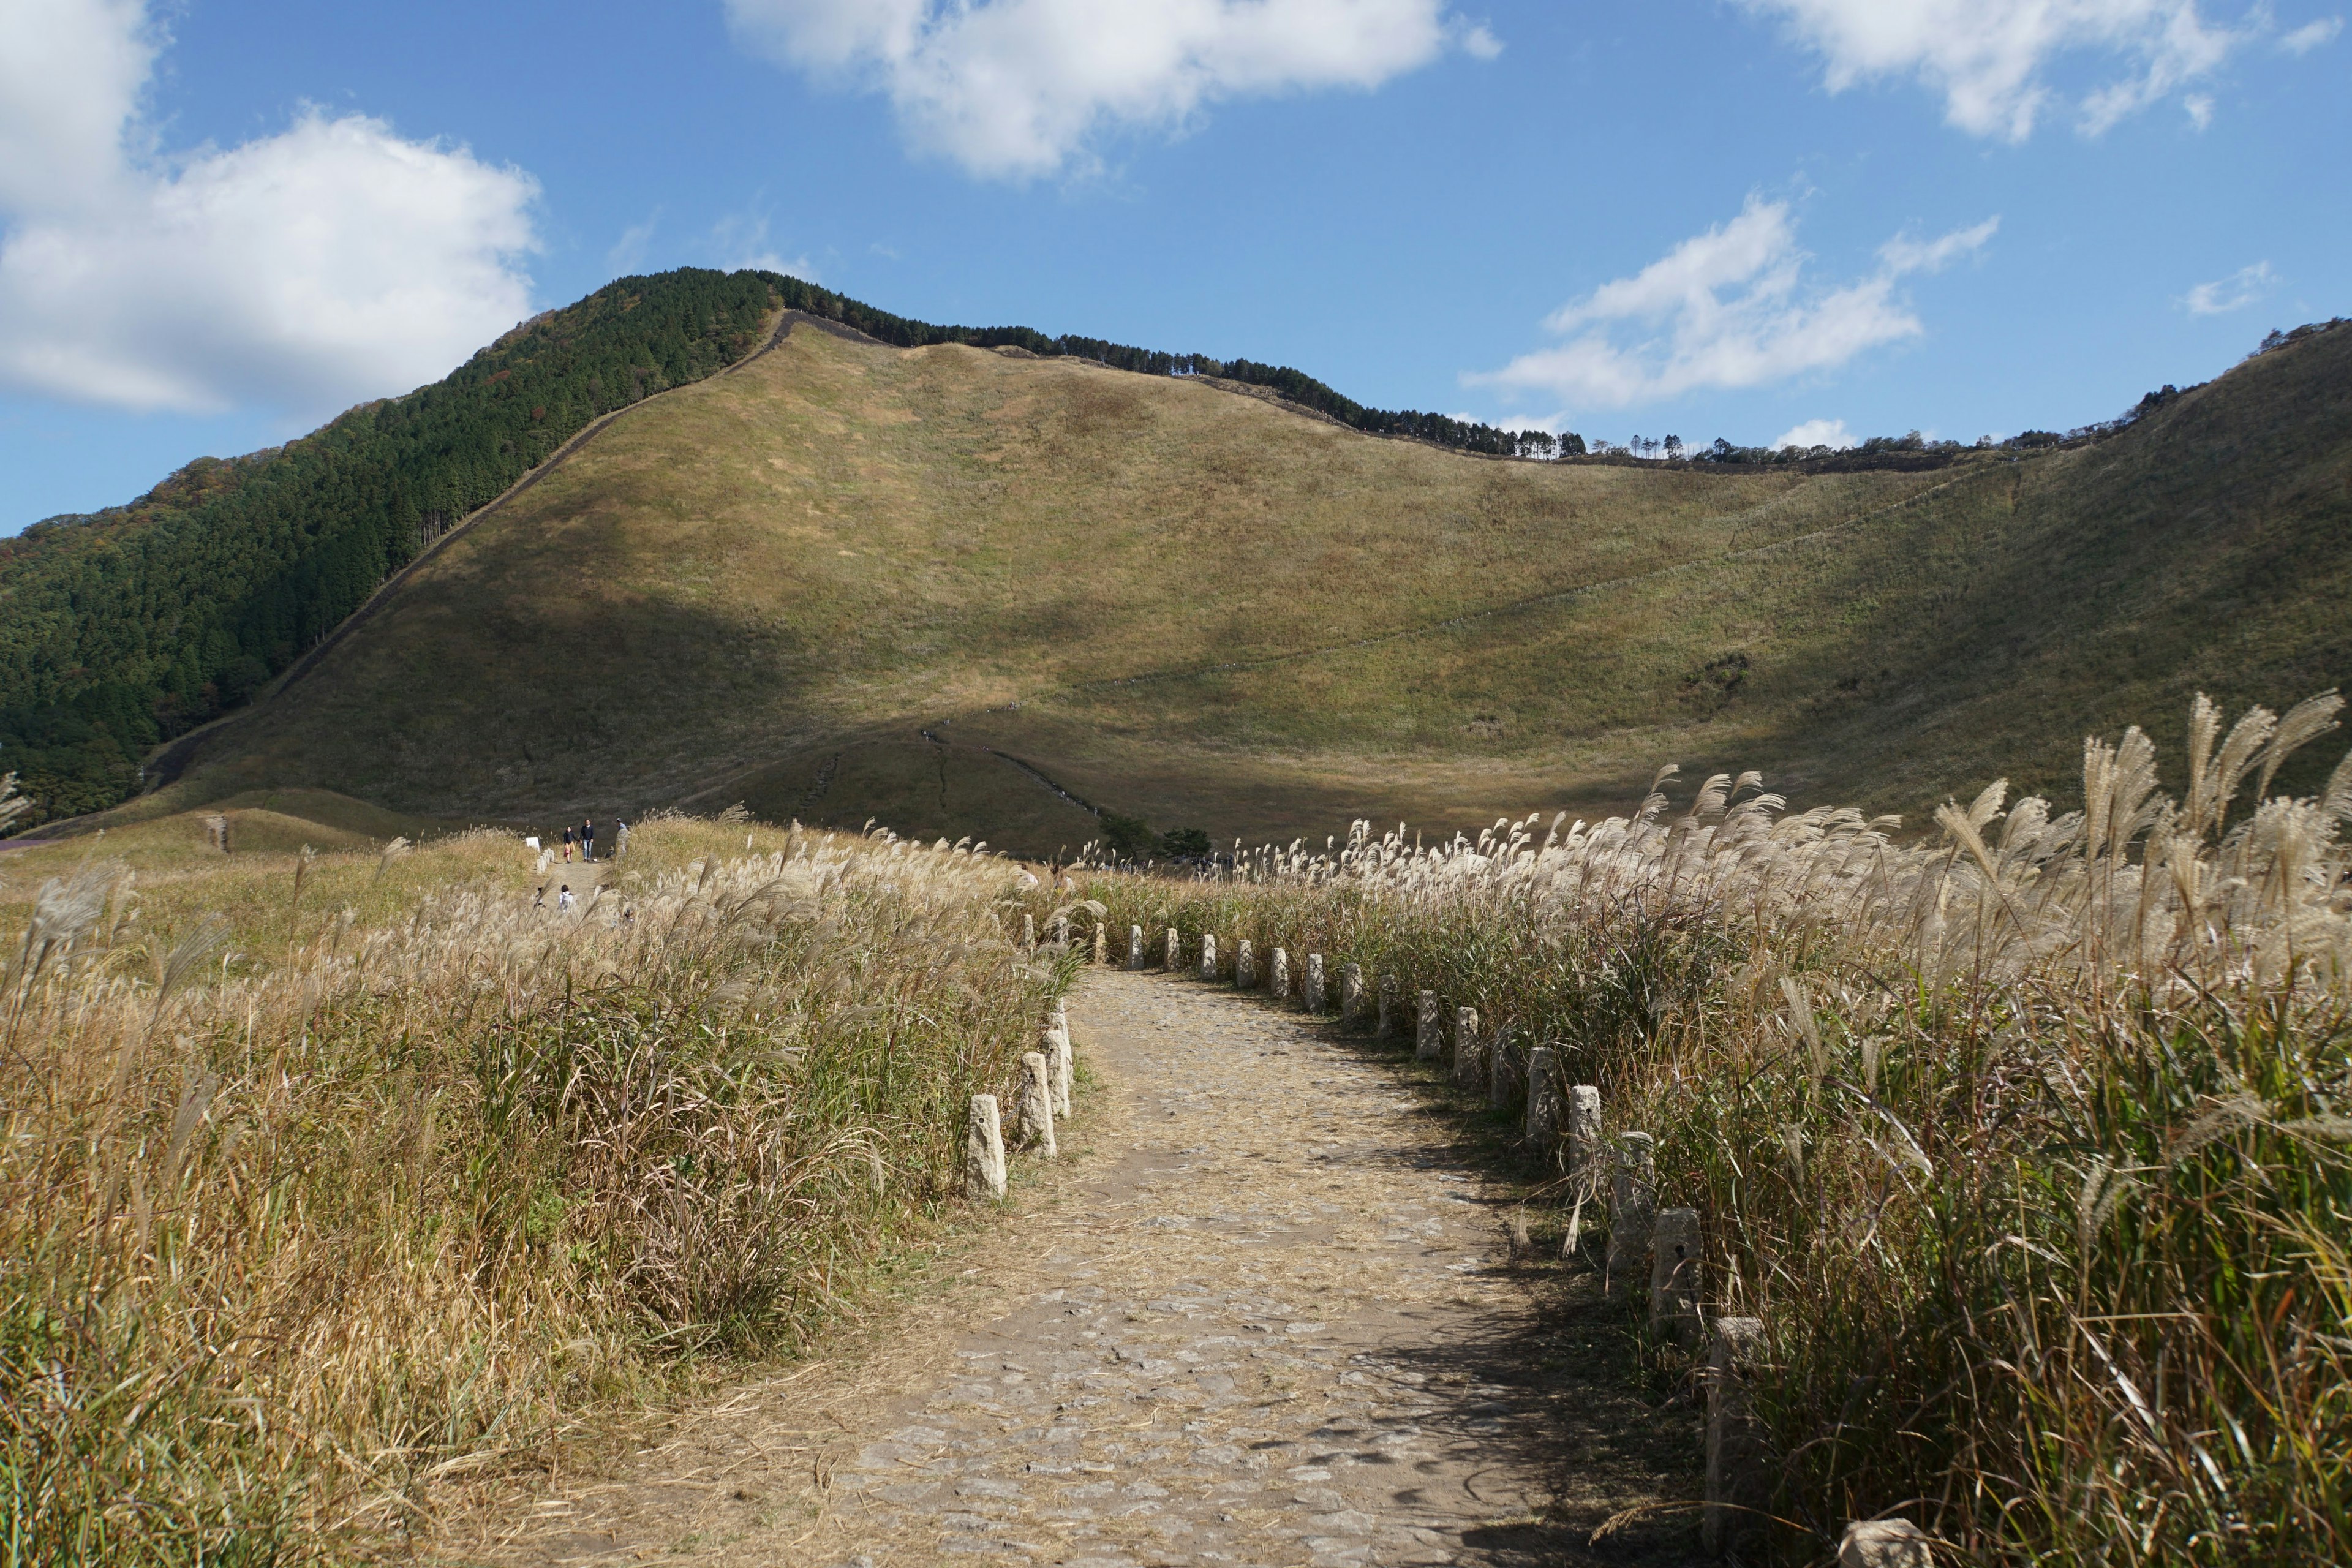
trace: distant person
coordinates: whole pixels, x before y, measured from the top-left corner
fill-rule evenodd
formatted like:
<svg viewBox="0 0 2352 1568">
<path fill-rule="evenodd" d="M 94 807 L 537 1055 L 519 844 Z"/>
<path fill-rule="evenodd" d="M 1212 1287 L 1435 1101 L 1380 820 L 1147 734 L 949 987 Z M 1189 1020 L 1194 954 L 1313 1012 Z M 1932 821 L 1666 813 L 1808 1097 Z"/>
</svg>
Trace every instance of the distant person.
<svg viewBox="0 0 2352 1568">
<path fill-rule="evenodd" d="M 583 861 L 593 861 L 593 850 L 594 839 L 594 830 L 593 820 L 584 817 L 580 831 Z"/>
<path fill-rule="evenodd" d="M 574 833 L 568 826 L 562 832 L 562 857 L 564 863 L 568 864 L 572 862 L 574 846 Z"/>
<path fill-rule="evenodd" d="M 574 896 L 567 884 L 562 886 L 559 891 L 558 905 L 559 913 L 568 914 L 573 911 L 576 902 Z"/>
</svg>

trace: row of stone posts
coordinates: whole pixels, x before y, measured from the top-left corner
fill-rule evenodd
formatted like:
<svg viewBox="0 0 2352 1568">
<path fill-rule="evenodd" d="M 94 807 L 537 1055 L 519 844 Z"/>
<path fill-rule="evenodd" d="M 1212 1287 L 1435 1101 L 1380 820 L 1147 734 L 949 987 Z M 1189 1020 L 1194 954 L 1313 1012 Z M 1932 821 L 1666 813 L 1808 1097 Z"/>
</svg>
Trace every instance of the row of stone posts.
<svg viewBox="0 0 2352 1568">
<path fill-rule="evenodd" d="M 1057 1157 L 1056 1121 L 1069 1117 L 1075 1072 L 1075 1057 L 1066 1009 L 1058 1000 L 1041 1030 L 1040 1049 L 1024 1054 L 1019 1087 L 1014 1097 L 1014 1137 L 1017 1143 L 1045 1159 Z M 998 1098 L 988 1093 L 971 1096 L 968 1110 L 962 1172 L 964 1196 L 977 1202 L 1000 1202 L 1006 1194 L 1008 1168 L 1006 1138 Z"/>
</svg>

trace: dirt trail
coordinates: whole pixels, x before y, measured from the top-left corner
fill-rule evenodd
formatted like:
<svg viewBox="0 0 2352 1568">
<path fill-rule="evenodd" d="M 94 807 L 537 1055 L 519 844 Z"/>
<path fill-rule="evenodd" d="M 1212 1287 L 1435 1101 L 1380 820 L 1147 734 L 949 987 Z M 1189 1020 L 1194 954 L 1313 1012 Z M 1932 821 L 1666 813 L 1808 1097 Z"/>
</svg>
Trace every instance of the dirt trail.
<svg viewBox="0 0 2352 1568">
<path fill-rule="evenodd" d="M 599 1481 L 573 1486 L 498 1524 L 468 1554 L 533 1563 L 660 1561 L 894 1568 L 944 1561 L 1127 1568 L 1158 1564 L 1671 1563 L 1690 1561 L 1697 1429 L 1687 1407 L 1652 1411 L 1632 1392 L 1624 1321 L 1593 1303 L 1591 1282 L 1511 1261 L 1501 1204 L 1414 1085 L 1369 1050 L 1302 1018 L 1188 981 L 1097 972 L 1069 1004 L 1079 1054 L 1096 1078 L 1064 1144 L 1078 1156 L 1025 1186 L 979 1263 L 891 1321 L 868 1354 L 737 1389 Z"/>
</svg>

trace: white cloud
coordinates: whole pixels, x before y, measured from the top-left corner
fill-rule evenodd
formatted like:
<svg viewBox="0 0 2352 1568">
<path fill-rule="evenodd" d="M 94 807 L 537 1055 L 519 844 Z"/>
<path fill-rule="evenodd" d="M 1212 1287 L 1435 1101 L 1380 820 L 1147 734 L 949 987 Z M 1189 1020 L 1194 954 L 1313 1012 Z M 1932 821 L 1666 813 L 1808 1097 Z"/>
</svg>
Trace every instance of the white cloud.
<svg viewBox="0 0 2352 1568">
<path fill-rule="evenodd" d="M 2299 56 L 2306 54 L 2334 40 L 2343 31 L 2344 20 L 2341 16 L 2331 16 L 2308 23 L 2284 35 L 2279 41 L 2282 50 Z"/>
<path fill-rule="evenodd" d="M 161 41 L 140 0 L 16 0 L 0 31 L 0 384 L 90 403 L 207 413 L 254 402 L 308 417 L 431 380 L 530 312 L 530 285 L 519 262 L 536 244 L 530 214 L 539 188 L 526 173 L 483 163 L 464 149 L 400 138 L 381 120 L 304 110 L 287 131 L 234 146 L 163 155 L 140 105 Z"/>
<path fill-rule="evenodd" d="M 1859 444 L 1843 419 L 1816 418 L 1802 422 L 1786 432 L 1771 444 L 1774 448 L 1826 447 L 1835 449 L 1850 448 Z"/>
<path fill-rule="evenodd" d="M 661 208 L 657 206 L 643 221 L 626 227 L 607 253 L 606 267 L 617 276 L 635 273 L 644 263 L 661 216 Z"/>
<path fill-rule="evenodd" d="M 711 238 L 717 265 L 725 270 L 759 269 L 789 275 L 812 283 L 821 281 L 811 259 L 805 255 L 787 260 L 771 245 L 768 217 L 747 213 L 724 216 L 712 226 Z"/>
<path fill-rule="evenodd" d="M 1944 97 L 1948 122 L 1974 134 L 2022 142 L 2056 95 L 2045 78 L 2062 56 L 2090 55 L 2122 63 L 2122 74 L 2084 97 L 2077 107 L 2080 127 L 2092 135 L 2215 69 L 2246 34 L 2207 23 L 2194 0 L 1741 0 L 1750 9 L 1783 17 L 1796 37 L 1825 58 L 1827 87 L 1835 93 L 1867 79 L 1910 76 Z"/>
<path fill-rule="evenodd" d="M 1808 289 L 1788 203 L 1750 198 L 1739 216 L 1682 243 L 1634 276 L 1612 281 L 1549 317 L 1546 327 L 1571 341 L 1521 356 L 1501 370 L 1465 376 L 1466 383 L 1549 394 L 1576 407 L 1625 406 L 1706 388 L 1747 388 L 1842 364 L 1870 348 L 1918 334 L 1925 329 L 1897 295 L 1897 282 L 1907 274 L 1936 270 L 1987 244 L 1999 226 L 1996 218 L 1927 241 L 1899 236 L 1880 248 L 1878 270 L 1854 282 L 1830 289 Z"/>
<path fill-rule="evenodd" d="M 1371 89 L 1456 47 L 1476 58 L 1491 58 L 1501 47 L 1484 28 L 1465 26 L 1447 16 L 1443 0 L 725 0 L 738 39 L 779 62 L 821 76 L 845 76 L 887 92 L 908 137 L 920 150 L 951 158 L 977 175 L 1018 178 L 1052 174 L 1084 156 L 1090 142 L 1116 126 L 1180 127 L 1218 99 L 1327 88 Z"/>
<path fill-rule="evenodd" d="M 2255 302 L 2269 291 L 2274 275 L 2269 262 L 2263 261 L 2244 268 L 2227 278 L 2193 286 L 2177 303 L 2195 316 L 2214 315 L 2234 311 Z"/>
</svg>

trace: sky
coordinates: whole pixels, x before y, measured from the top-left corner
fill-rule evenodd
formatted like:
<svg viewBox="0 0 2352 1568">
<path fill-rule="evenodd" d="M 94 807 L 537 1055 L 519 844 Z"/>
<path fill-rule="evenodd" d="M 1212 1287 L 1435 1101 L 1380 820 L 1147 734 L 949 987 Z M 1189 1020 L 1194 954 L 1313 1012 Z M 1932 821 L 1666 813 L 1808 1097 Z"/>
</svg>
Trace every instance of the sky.
<svg viewBox="0 0 2352 1568">
<path fill-rule="evenodd" d="M 779 268 L 900 314 L 1293 364 L 1361 402 L 1601 437 L 1829 443 L 1913 430 L 1962 441 L 2111 418 L 2155 386 L 2210 379 L 2274 329 L 2352 312 L 2352 54 L 2339 0 L 1653 0 L 1643 5 L 1429 0 L 673 0 L 667 5 L 246 0 L 0 0 L 0 531 L 131 500 L 190 459 L 277 445 L 354 404 L 436 380 L 516 321 L 626 274 L 688 265 Z"/>
</svg>

